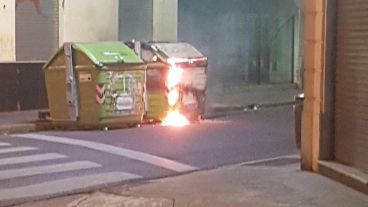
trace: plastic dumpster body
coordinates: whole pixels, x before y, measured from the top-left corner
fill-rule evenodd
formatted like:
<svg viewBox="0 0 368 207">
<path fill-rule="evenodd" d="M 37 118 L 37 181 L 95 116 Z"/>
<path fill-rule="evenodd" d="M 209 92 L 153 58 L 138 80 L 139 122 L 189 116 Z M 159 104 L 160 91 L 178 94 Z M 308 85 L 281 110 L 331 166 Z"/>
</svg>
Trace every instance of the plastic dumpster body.
<svg viewBox="0 0 368 207">
<path fill-rule="evenodd" d="M 124 44 L 120 42 L 105 42 L 103 43 L 66 43 L 50 60 L 44 67 L 45 73 L 46 83 L 51 119 L 55 125 L 68 125 L 100 127 L 104 127 L 134 125 L 141 123 L 145 111 L 144 102 L 145 72 L 146 67 L 142 60 L 128 47 Z"/>
<path fill-rule="evenodd" d="M 147 95 L 146 101 L 147 109 L 145 119 L 152 121 L 162 121 L 167 115 L 168 111 L 170 107 L 168 103 L 166 95 L 167 89 L 164 79 L 166 78 L 169 67 L 167 64 L 159 63 L 147 63 L 147 81 L 146 85 Z"/>
</svg>

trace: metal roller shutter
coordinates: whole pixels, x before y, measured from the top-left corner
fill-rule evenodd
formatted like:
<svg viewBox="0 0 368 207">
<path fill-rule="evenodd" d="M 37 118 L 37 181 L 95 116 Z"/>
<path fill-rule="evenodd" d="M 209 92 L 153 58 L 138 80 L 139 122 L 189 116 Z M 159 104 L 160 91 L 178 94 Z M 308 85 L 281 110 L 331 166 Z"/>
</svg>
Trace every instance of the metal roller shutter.
<svg viewBox="0 0 368 207">
<path fill-rule="evenodd" d="M 16 57 L 17 61 L 43 61 L 48 60 L 53 53 L 58 49 L 58 30 L 59 29 L 58 22 L 58 0 L 16 0 Z"/>
<path fill-rule="evenodd" d="M 364 171 L 368 172 L 368 74 L 368 0 L 338 0 L 338 29 L 336 87 L 335 124 L 335 155 L 336 161 L 355 167 Z"/>
</svg>

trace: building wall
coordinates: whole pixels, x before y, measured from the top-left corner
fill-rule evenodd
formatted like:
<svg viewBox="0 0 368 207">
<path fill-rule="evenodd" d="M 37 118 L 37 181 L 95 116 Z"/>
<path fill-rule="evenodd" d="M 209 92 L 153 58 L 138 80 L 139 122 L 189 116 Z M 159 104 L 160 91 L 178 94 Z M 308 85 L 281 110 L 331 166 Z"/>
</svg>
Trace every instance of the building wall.
<svg viewBox="0 0 368 207">
<path fill-rule="evenodd" d="M 264 0 L 260 1 L 250 0 L 241 0 L 219 1 L 215 4 L 210 0 L 204 0 L 199 2 L 194 0 L 179 0 L 179 41 L 187 41 L 193 44 L 203 52 L 210 58 L 210 76 L 222 83 L 235 82 L 247 84 L 274 83 L 290 83 L 293 81 L 292 72 L 292 68 L 299 65 L 292 65 L 292 51 L 293 45 L 296 46 L 300 39 L 296 39 L 293 43 L 293 33 L 297 38 L 296 25 L 300 22 L 298 8 L 293 0 Z M 298 47 L 295 51 L 300 51 Z"/>
<path fill-rule="evenodd" d="M 99 0 L 59 0 L 59 22 L 60 26 L 59 33 L 59 43 L 74 41 L 82 42 L 103 41 L 118 41 L 118 32 L 119 28 L 118 21 L 119 0 L 111 0 L 107 1 Z"/>
<path fill-rule="evenodd" d="M 153 0 L 119 0 L 119 40 L 124 41 L 129 41 L 134 39 L 141 41 L 151 41 L 153 38 Z"/>
<path fill-rule="evenodd" d="M 363 89 L 366 74 L 364 57 L 367 52 L 363 50 L 367 32 L 362 27 L 366 22 L 366 1 L 326 0 L 304 0 L 305 19 L 304 30 L 304 87 L 305 96 L 302 119 L 301 169 L 315 171 L 343 183 L 364 193 L 368 194 L 367 175 L 367 133 L 365 120 L 367 113 L 365 114 L 367 94 Z"/>
<path fill-rule="evenodd" d="M 117 40 L 118 28 L 118 20 L 117 16 L 118 6 L 118 0 L 105 2 L 97 0 L 90 1 L 74 0 L 47 0 L 31 1 L 24 0 L 22 1 L 16 1 L 15 7 L 16 14 L 15 18 L 16 32 L 16 61 L 46 61 L 52 54 L 56 52 L 60 44 L 67 41 L 102 41 Z"/>
<path fill-rule="evenodd" d="M 58 49 L 58 0 L 50 0 L 28 1 L 16 1 L 16 18 L 15 16 L 16 24 L 16 57 L 17 61 L 45 61 Z"/>
<path fill-rule="evenodd" d="M 355 167 L 368 174 L 368 132 L 367 128 L 368 124 L 368 90 L 367 92 L 368 78 L 367 58 L 368 52 L 368 31 L 363 28 L 367 25 L 368 19 L 367 13 L 368 1 L 342 0 L 337 0 L 337 11 L 338 15 L 337 24 L 336 70 L 335 101 L 335 112 L 334 116 L 335 132 L 335 157 L 336 161 Z"/>
<path fill-rule="evenodd" d="M 153 40 L 158 41 L 176 41 L 178 36 L 178 0 L 153 0 Z"/>
<path fill-rule="evenodd" d="M 15 61 L 15 1 L 13 0 L 0 0 L 0 26 L 1 24 L 0 31 L 0 62 Z"/>
<path fill-rule="evenodd" d="M 178 34 L 178 0 L 119 0 L 119 40 L 126 41 L 134 40 L 143 41 L 176 41 Z"/>
<path fill-rule="evenodd" d="M 245 87 L 251 87 L 255 85 L 280 84 L 291 84 L 296 80 L 301 80 L 293 76 L 300 76 L 300 41 L 298 29 L 300 12 L 294 0 L 227 0 L 217 1 L 215 5 L 212 0 L 179 0 L 179 14 L 178 27 L 179 41 L 185 41 L 192 44 L 207 56 L 209 57 L 209 84 L 208 91 L 209 97 L 219 97 L 219 99 L 214 98 L 214 101 L 222 101 L 221 96 L 222 89 Z M 261 93 L 262 99 L 267 99 L 267 95 Z"/>
</svg>

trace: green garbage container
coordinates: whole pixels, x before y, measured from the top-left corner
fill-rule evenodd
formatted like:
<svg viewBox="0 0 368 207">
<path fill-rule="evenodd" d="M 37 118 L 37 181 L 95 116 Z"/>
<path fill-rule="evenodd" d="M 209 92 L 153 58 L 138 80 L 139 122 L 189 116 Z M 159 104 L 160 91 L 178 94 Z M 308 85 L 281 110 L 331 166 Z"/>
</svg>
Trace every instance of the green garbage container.
<svg viewBox="0 0 368 207">
<path fill-rule="evenodd" d="M 46 81 L 46 85 L 50 111 L 50 118 L 55 125 L 69 125 L 101 127 L 106 127 L 132 125 L 141 123 L 145 110 L 144 98 L 145 76 L 145 65 L 141 59 L 128 47 L 124 43 L 118 42 L 103 42 L 101 43 L 65 43 L 44 67 Z"/>
</svg>

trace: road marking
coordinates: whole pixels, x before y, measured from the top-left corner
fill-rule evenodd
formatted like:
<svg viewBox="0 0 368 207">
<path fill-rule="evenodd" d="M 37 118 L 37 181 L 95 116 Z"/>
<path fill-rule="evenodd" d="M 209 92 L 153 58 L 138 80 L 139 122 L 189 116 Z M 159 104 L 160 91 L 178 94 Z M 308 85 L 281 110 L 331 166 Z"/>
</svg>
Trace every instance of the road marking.
<svg viewBox="0 0 368 207">
<path fill-rule="evenodd" d="M 12 148 L 0 149 L 0 154 L 12 153 L 16 152 L 20 152 L 29 151 L 38 150 L 38 148 L 30 147 L 14 147 Z"/>
<path fill-rule="evenodd" d="M 11 144 L 10 143 L 0 142 L 0 147 L 4 147 L 11 146 Z"/>
<path fill-rule="evenodd" d="M 22 199 L 32 197 L 45 197 L 54 196 L 66 193 L 75 193 L 83 191 L 86 191 L 86 188 L 94 188 L 103 187 L 107 185 L 116 183 L 121 182 L 127 180 L 141 178 L 140 176 L 128 173 L 120 172 L 109 172 L 111 173 L 106 173 L 73 177 L 65 179 L 53 181 L 37 184 L 19 187 L 13 188 L 4 189 L 0 190 L 0 199 L 2 203 L 11 202 L 11 200 Z"/>
<path fill-rule="evenodd" d="M 99 164 L 87 161 L 78 161 L 76 162 L 65 163 L 57 164 L 40 166 L 17 169 L 8 170 L 0 171 L 0 180 L 10 179 L 24 177 L 30 176 L 41 175 L 57 173 L 87 169 L 102 167 Z"/>
<path fill-rule="evenodd" d="M 121 156 L 151 164 L 157 166 L 178 172 L 185 172 L 197 170 L 198 168 L 171 160 L 153 155 L 137 151 L 105 144 L 101 143 L 94 142 L 74 139 L 62 137 L 50 136 L 39 134 L 24 134 L 20 135 L 13 135 L 11 136 L 16 137 L 44 141 L 58 143 L 77 146 L 83 147 L 115 155 Z"/>
<path fill-rule="evenodd" d="M 15 157 L 9 158 L 0 159 L 0 166 L 8 165 L 21 164 L 25 163 L 36 162 L 52 160 L 60 159 L 64 158 L 68 158 L 68 156 L 56 153 L 44 153 L 46 154 L 41 154 L 26 156 Z"/>
<path fill-rule="evenodd" d="M 289 158 L 294 159 L 294 158 L 296 159 L 300 158 L 300 156 L 296 154 L 292 154 L 294 155 L 287 155 L 275 157 L 262 159 L 250 161 L 245 162 L 238 164 L 242 166 L 247 165 L 252 165 L 262 163 L 275 161 L 281 159 L 291 159 Z"/>
</svg>

